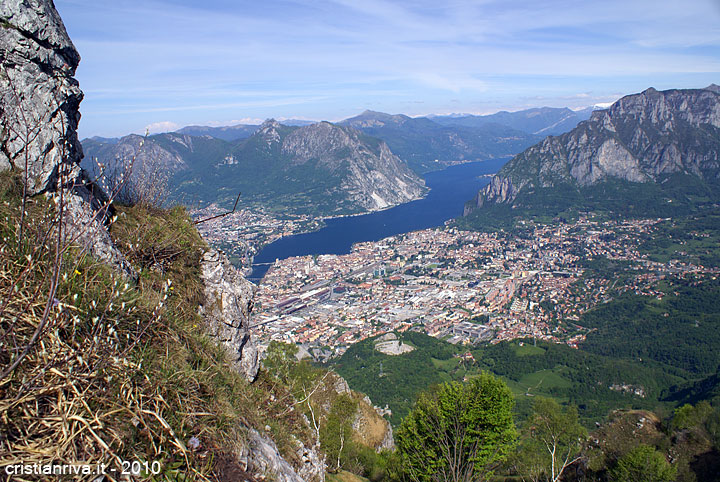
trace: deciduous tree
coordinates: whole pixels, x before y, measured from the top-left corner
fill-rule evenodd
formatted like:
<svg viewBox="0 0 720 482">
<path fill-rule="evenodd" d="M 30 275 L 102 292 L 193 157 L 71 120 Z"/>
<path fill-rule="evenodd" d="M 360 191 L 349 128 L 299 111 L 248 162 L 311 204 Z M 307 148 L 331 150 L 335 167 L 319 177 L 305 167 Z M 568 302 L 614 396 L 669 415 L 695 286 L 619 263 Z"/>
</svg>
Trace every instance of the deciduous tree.
<svg viewBox="0 0 720 482">
<path fill-rule="evenodd" d="M 587 433 L 578 421 L 577 409 L 571 406 L 564 409 L 554 400 L 542 397 L 538 397 L 533 405 L 534 411 L 526 426 L 521 452 L 529 454 L 527 460 L 540 461 L 542 470 L 548 480 L 558 482 L 566 468 L 579 459 L 579 454 Z M 532 468 L 534 473 L 539 475 L 539 468 L 536 462 Z M 523 470 L 521 460 L 519 470 Z"/>
<path fill-rule="evenodd" d="M 610 471 L 610 479 L 615 482 L 669 482 L 675 480 L 676 472 L 676 467 L 670 465 L 665 456 L 654 448 L 646 445 L 639 445 L 617 461 L 617 465 Z"/>
<path fill-rule="evenodd" d="M 445 383 L 428 393 L 421 395 L 411 412 L 403 421 L 398 431 L 396 441 L 404 475 L 412 480 L 421 481 L 450 481 L 455 482 L 485 480 L 491 475 L 495 467 L 505 459 L 512 448 L 517 435 L 514 425 L 512 411 L 514 400 L 511 392 L 505 383 L 489 374 L 485 373 L 465 384 L 454 382 Z"/>
</svg>

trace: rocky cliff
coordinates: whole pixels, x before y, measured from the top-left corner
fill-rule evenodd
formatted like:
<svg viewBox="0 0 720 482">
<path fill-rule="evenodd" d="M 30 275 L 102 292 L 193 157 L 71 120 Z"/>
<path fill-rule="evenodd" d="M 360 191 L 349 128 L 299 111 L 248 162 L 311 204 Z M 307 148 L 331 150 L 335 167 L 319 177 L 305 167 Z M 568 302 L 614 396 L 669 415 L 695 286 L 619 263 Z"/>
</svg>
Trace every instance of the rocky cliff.
<svg viewBox="0 0 720 482">
<path fill-rule="evenodd" d="M 357 130 L 341 127 L 325 121 L 296 129 L 282 139 L 281 151 L 290 161 L 291 166 L 299 166 L 313 163 L 316 169 L 326 171 L 330 176 L 339 176 L 340 184 L 336 189 L 343 192 L 350 203 L 365 210 L 371 211 L 385 208 L 420 198 L 425 193 L 424 182 L 415 174 L 396 156 L 392 153 L 386 143 L 367 138 Z M 261 130 L 271 131 L 277 134 L 277 125 L 271 121 L 261 126 Z"/>
<path fill-rule="evenodd" d="M 417 199 L 426 192 L 423 181 L 381 141 L 367 136 L 358 131 L 324 122 L 300 127 L 283 125 L 273 120 L 264 123 L 248 138 L 231 142 L 205 135 L 199 137 L 178 133 L 158 134 L 144 139 L 133 134 L 117 140 L 86 139 L 83 144 L 88 155 L 115 169 L 132 163 L 140 174 L 157 171 L 167 174 L 169 188 L 175 199 L 208 202 L 233 201 L 240 190 L 244 201 L 287 211 L 324 215 L 358 213 L 376 210 Z M 87 160 L 83 165 L 94 172 L 98 169 Z"/>
<path fill-rule="evenodd" d="M 0 30 L 0 59 L 2 66 L 0 77 L 0 89 L 3 99 L 0 105 L 3 127 L 0 137 L 0 167 L 27 170 L 30 181 L 28 188 L 30 195 L 56 189 L 60 166 L 65 165 L 75 180 L 80 174 L 77 165 L 82 157 L 82 149 L 77 138 L 76 130 L 80 117 L 78 108 L 83 96 L 78 84 L 73 77 L 80 59 L 51 0 L 30 0 L 26 2 L 1 2 L 0 11 L 2 26 Z"/>
<path fill-rule="evenodd" d="M 0 170 L 7 169 L 23 172 L 27 195 L 50 193 L 64 198 L 66 207 L 64 220 L 69 229 L 67 242 L 79 244 L 97 257 L 130 275 L 134 274 L 128 263 L 115 247 L 102 223 L 106 221 L 111 213 L 107 196 L 90 181 L 79 165 L 83 152 L 76 131 L 80 117 L 79 106 L 83 96 L 77 81 L 73 78 L 80 59 L 51 0 L 28 0 L 21 2 L 0 2 L 0 118 Z"/>
<path fill-rule="evenodd" d="M 203 256 L 201 263 L 205 304 L 201 307 L 200 312 L 207 324 L 210 334 L 226 348 L 234 368 L 240 372 L 251 382 L 257 377 L 259 368 L 258 349 L 251 339 L 250 328 L 250 313 L 252 309 L 254 290 L 254 285 L 245 279 L 241 275 L 222 252 L 210 248 Z"/>
<path fill-rule="evenodd" d="M 717 87 L 713 85 L 705 89 L 656 91 L 653 87 L 641 93 L 624 97 L 605 110 L 594 112 L 589 120 L 581 123 L 572 131 L 557 137 L 551 136 L 512 159 L 478 195 L 466 212 L 490 203 L 512 203 L 521 192 L 528 192 L 534 189 L 570 186 L 580 189 L 610 180 L 619 180 L 634 183 L 661 183 L 673 174 L 685 174 L 711 184 L 717 183 L 720 170 L 720 98 Z"/>
</svg>

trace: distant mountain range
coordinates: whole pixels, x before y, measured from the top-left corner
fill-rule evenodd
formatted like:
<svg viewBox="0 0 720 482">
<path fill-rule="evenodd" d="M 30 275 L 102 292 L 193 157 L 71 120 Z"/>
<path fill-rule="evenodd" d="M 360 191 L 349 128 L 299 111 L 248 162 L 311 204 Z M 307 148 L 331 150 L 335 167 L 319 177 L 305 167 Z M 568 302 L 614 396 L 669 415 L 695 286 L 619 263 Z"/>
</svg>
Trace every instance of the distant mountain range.
<svg viewBox="0 0 720 482">
<path fill-rule="evenodd" d="M 235 142 L 229 142 L 206 135 L 199 137 L 176 133 L 154 135 L 146 138 L 132 134 L 112 143 L 89 139 L 84 142 L 85 158 L 82 166 L 94 174 L 98 169 L 90 159 L 94 158 L 112 170 L 134 158 L 133 172 L 151 176 L 155 172 L 171 172 L 169 183 L 174 198 L 189 203 L 203 203 L 230 201 L 241 191 L 244 202 L 257 203 L 282 212 L 295 212 L 319 215 L 345 214 L 372 211 L 420 198 L 426 191 L 423 181 L 392 153 L 385 143 L 356 130 L 323 122 L 300 127 L 282 125 L 272 119 L 264 123 L 248 138 Z"/>
<path fill-rule="evenodd" d="M 239 124 L 231 126 L 216 127 L 202 126 L 189 126 L 181 128 L 175 132 L 192 136 L 209 136 L 231 142 L 248 138 L 259 129 L 260 124 Z M 281 122 L 283 125 L 292 126 L 304 126 L 313 124 L 316 121 L 312 121 L 293 119 L 288 119 Z"/>
<path fill-rule="evenodd" d="M 461 114 L 428 116 L 428 118 L 437 123 L 446 126 L 478 127 L 493 124 L 501 125 L 530 134 L 541 135 L 558 135 L 573 129 L 579 122 L 589 119 L 593 111 L 599 109 L 595 106 L 575 111 L 568 108 L 560 108 L 542 107 L 512 112 L 502 111 L 489 115 L 475 115 Z"/>
<path fill-rule="evenodd" d="M 682 206 L 691 207 L 703 202 L 716 202 L 720 197 L 720 88 L 714 84 L 705 89 L 656 91 L 653 87 L 639 94 L 623 97 L 606 110 L 594 112 L 591 117 L 569 132 L 556 137 L 548 137 L 518 155 L 505 165 L 491 181 L 466 208 L 466 215 L 480 208 L 503 205 L 537 211 L 558 212 L 568 207 L 609 209 L 630 214 L 670 213 Z"/>
<path fill-rule="evenodd" d="M 407 162 L 410 167 L 417 172 L 424 172 L 442 167 L 449 162 L 485 160 L 490 158 L 508 157 L 537 142 L 541 137 L 503 125 L 490 123 L 478 126 L 442 125 L 428 118 L 412 118 L 405 115 L 391 115 L 378 112 L 366 111 L 358 116 L 341 121 L 340 125 L 353 127 L 385 141 L 394 153 Z"/>
<path fill-rule="evenodd" d="M 238 125 L 221 127 L 187 126 L 175 132 L 144 137 L 136 135 L 114 138 L 93 137 L 82 141 L 86 157 L 82 165 L 92 172 L 98 172 L 91 157 L 112 168 L 135 157 L 135 176 L 161 171 L 169 174 L 173 196 L 186 202 L 203 203 L 233 199 L 241 189 L 245 201 L 262 203 L 296 212 L 315 212 L 319 214 L 355 213 L 382 208 L 417 198 L 423 191 L 422 182 L 416 175 L 454 163 L 512 156 L 542 139 L 536 132 L 572 128 L 580 116 L 569 109 L 541 108 L 511 113 L 503 112 L 489 116 L 474 116 L 419 118 L 368 111 L 334 125 L 301 120 L 273 121 L 258 125 Z M 269 141 L 270 133 L 278 139 Z"/>
</svg>

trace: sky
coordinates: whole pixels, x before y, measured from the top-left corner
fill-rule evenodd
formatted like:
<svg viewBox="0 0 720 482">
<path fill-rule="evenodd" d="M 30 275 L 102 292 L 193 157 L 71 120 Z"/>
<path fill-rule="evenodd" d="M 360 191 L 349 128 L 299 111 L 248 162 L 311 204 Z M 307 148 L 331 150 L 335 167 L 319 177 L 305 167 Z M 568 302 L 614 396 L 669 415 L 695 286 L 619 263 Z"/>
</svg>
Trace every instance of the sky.
<svg viewBox="0 0 720 482">
<path fill-rule="evenodd" d="M 81 106 L 80 136 L 121 136 L 129 133 L 162 132 L 188 125 L 224 125 L 258 123 L 267 118 L 337 121 L 370 110 L 411 115 L 459 113 L 483 114 L 544 106 L 577 108 L 606 103 L 645 89 L 700 88 L 720 81 L 720 0 L 444 0 L 301 0 L 54 0 L 56 6 L 82 59 L 76 75 L 85 96 Z"/>
</svg>

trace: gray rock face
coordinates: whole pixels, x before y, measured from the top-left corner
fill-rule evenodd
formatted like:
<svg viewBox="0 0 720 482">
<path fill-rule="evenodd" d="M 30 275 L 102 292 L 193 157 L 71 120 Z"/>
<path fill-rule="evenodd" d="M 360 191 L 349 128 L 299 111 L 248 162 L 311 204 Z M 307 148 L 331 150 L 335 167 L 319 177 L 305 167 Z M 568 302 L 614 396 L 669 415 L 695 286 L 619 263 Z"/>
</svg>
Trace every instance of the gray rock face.
<svg viewBox="0 0 720 482">
<path fill-rule="evenodd" d="M 247 442 L 240 454 L 240 459 L 244 464 L 247 471 L 277 482 L 324 482 L 325 466 L 314 451 L 308 450 L 298 441 L 298 455 L 304 465 L 296 471 L 280 454 L 274 442 L 253 429 L 249 429 L 247 433 Z"/>
<path fill-rule="evenodd" d="M 341 188 L 349 200 L 363 209 L 370 211 L 378 210 L 420 198 L 426 191 L 423 181 L 406 166 L 398 157 L 393 154 L 385 143 L 381 142 L 374 148 L 360 138 L 360 132 L 354 129 L 339 126 L 324 122 L 298 128 L 281 140 L 277 137 L 277 142 L 281 142 L 281 153 L 291 159 L 291 165 L 300 165 L 311 161 L 317 161 L 317 165 L 333 174 L 337 172 L 342 176 Z M 259 132 L 272 132 L 277 136 L 277 130 L 269 129 L 263 130 L 264 124 Z"/>
<path fill-rule="evenodd" d="M 297 447 L 296 454 L 300 461 L 301 465 L 296 469 L 296 473 L 300 476 L 302 480 L 310 482 L 324 482 L 326 470 L 325 456 L 320 454 L 319 449 L 319 443 L 313 447 L 309 448 L 302 444 L 299 440 L 295 440 Z"/>
<path fill-rule="evenodd" d="M 378 453 L 384 450 L 394 450 L 396 446 L 395 445 L 392 427 L 388 422 L 387 428 L 387 432 L 386 430 L 385 436 L 380 444 L 376 450 Z"/>
<path fill-rule="evenodd" d="M 89 180 L 79 165 L 83 152 L 76 131 L 80 117 L 79 108 L 83 95 L 77 82 L 73 77 L 80 59 L 51 0 L 10 0 L 0 2 L 0 169 L 13 169 L 27 174 L 27 193 L 32 196 L 44 192 L 52 192 L 65 201 L 66 240 L 79 245 L 101 260 L 134 278 L 134 271 L 114 245 L 104 225 L 111 211 L 107 196 Z"/>
<path fill-rule="evenodd" d="M 75 180 L 81 173 L 77 165 L 82 157 L 82 149 L 76 131 L 80 116 L 78 108 L 83 96 L 78 84 L 73 77 L 80 59 L 51 0 L 0 1 L 0 15 L 2 22 L 0 29 L 0 61 L 2 65 L 0 80 L 2 130 L 0 130 L 0 167 L 27 170 L 30 181 L 28 187 L 31 195 L 55 188 L 60 164 L 66 163 L 73 167 L 71 180 Z"/>
<path fill-rule="evenodd" d="M 474 207 L 480 207 L 488 203 L 511 203 L 522 190 L 534 187 L 548 187 L 566 184 L 583 187 L 614 178 L 638 183 L 655 182 L 666 175 L 676 173 L 690 174 L 705 180 L 716 179 L 720 168 L 720 92 L 717 86 L 712 85 L 705 89 L 656 91 L 653 87 L 641 93 L 624 97 L 605 110 L 594 112 L 589 120 L 581 123 L 572 131 L 557 137 L 549 137 L 512 159 L 475 198 Z"/>
<path fill-rule="evenodd" d="M 249 326 L 249 314 L 252 309 L 254 288 L 230 262 L 224 254 L 212 248 L 202 256 L 202 278 L 205 285 L 205 303 L 200 309 L 212 336 L 224 346 L 229 354 L 236 370 L 240 371 L 250 383 L 256 379 L 259 368 L 259 360 L 257 347 L 251 338 Z"/>
<path fill-rule="evenodd" d="M 64 203 L 67 214 L 66 227 L 66 241 L 80 246 L 89 251 L 93 256 L 132 278 L 137 278 L 137 273 L 116 247 L 103 223 L 102 208 L 94 204 L 96 199 L 84 185 L 81 189 L 77 189 L 73 191 L 63 190 Z M 61 193 L 55 192 L 53 196 L 58 197 Z"/>
</svg>

